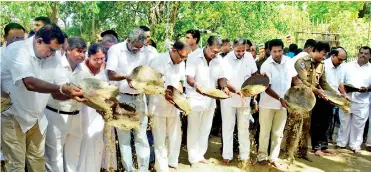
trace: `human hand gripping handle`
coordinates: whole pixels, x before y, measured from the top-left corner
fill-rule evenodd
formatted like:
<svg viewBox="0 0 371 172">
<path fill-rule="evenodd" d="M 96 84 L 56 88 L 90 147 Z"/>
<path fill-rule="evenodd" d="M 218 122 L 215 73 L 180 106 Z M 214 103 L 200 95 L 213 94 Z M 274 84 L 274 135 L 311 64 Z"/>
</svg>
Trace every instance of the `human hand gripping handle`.
<svg viewBox="0 0 371 172">
<path fill-rule="evenodd" d="M 60 92 L 65 95 L 71 97 L 77 101 L 79 102 L 83 102 L 87 101 L 87 99 L 83 97 L 83 89 L 74 85 L 72 85 L 69 83 L 67 84 L 61 85 Z"/>
<path fill-rule="evenodd" d="M 165 95 L 164 96 L 165 98 L 170 104 L 175 105 L 175 103 L 172 98 L 172 94 L 173 94 L 172 90 L 168 89 L 165 90 Z"/>
<path fill-rule="evenodd" d="M 131 80 L 130 76 L 125 76 L 125 78 L 127 82 L 129 87 L 133 89 L 135 89 L 132 84 L 132 78 Z"/>
<path fill-rule="evenodd" d="M 279 98 L 279 100 L 281 104 L 282 107 L 287 108 L 288 108 L 288 102 L 284 99 L 283 98 Z"/>
</svg>

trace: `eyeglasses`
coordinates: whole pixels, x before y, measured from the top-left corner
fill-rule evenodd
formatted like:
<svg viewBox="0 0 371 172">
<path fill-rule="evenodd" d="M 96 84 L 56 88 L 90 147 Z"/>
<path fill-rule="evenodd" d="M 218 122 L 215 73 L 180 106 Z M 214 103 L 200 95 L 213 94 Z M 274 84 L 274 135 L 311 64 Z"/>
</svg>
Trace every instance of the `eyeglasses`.
<svg viewBox="0 0 371 172">
<path fill-rule="evenodd" d="M 96 62 L 101 62 L 99 61 L 104 62 L 106 58 L 91 58 L 92 60 Z"/>
<path fill-rule="evenodd" d="M 177 53 L 181 59 L 187 59 L 188 56 L 184 56 L 180 54 L 178 50 L 176 50 Z"/>
</svg>

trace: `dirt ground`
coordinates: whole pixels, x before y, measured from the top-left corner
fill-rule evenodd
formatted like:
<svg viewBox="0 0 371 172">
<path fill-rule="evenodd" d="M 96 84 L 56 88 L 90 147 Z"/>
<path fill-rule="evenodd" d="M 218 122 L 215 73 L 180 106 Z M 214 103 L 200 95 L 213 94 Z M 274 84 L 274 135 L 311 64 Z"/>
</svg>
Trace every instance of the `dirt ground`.
<svg viewBox="0 0 371 172">
<path fill-rule="evenodd" d="M 363 149 L 360 154 L 356 155 L 349 150 L 335 150 L 338 152 L 336 155 L 328 156 L 322 158 L 316 156 L 312 153 L 309 154 L 309 158 L 313 161 L 311 162 L 305 160 L 297 159 L 292 165 L 288 166 L 288 161 L 284 160 L 279 160 L 283 167 L 283 171 L 298 172 L 306 171 L 311 172 L 320 172 L 324 171 L 329 172 L 371 172 L 371 152 L 368 152 Z M 187 159 L 187 151 L 185 147 L 182 147 L 181 153 L 179 159 L 179 165 L 178 172 L 238 172 L 242 171 L 259 172 L 270 172 L 281 171 L 271 167 L 258 165 L 260 164 L 249 165 L 246 168 L 242 167 L 244 170 L 241 169 L 241 163 L 237 159 L 238 155 L 236 153 L 234 156 L 234 160 L 231 161 L 229 165 L 224 165 L 222 162 L 222 158 L 220 152 L 221 143 L 219 137 L 211 137 L 209 140 L 209 148 L 205 158 L 209 158 L 210 164 L 198 164 L 191 167 L 191 166 Z M 255 157 L 252 157 L 252 161 L 256 161 Z M 330 148 L 334 148 L 334 146 L 330 145 Z"/>
</svg>

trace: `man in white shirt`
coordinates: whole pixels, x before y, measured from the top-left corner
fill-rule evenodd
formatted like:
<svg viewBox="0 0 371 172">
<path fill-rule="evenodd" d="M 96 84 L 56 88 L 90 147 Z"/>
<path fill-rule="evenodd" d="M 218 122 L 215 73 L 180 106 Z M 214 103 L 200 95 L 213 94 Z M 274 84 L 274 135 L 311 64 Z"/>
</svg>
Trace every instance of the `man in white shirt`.
<svg viewBox="0 0 371 172">
<path fill-rule="evenodd" d="M 136 107 L 136 111 L 140 113 L 140 127 L 134 131 L 136 154 L 137 154 L 139 171 L 148 171 L 150 150 L 146 134 L 147 125 L 148 121 L 146 99 L 144 94 L 141 94 L 131 86 L 131 80 L 129 76 L 134 68 L 143 65 L 148 65 L 152 58 L 149 54 L 148 49 L 144 46 L 146 38 L 144 31 L 138 28 L 135 28 L 130 32 L 127 40 L 121 43 L 112 46 L 108 52 L 108 59 L 106 68 L 108 71 L 108 80 L 119 81 L 120 91 L 120 102 L 133 103 Z M 117 130 L 119 140 L 123 166 L 124 166 L 125 170 L 130 172 L 135 170 L 132 160 L 132 155 L 130 142 L 131 138 L 131 130 Z"/>
<path fill-rule="evenodd" d="M 165 75 L 165 89 L 167 88 L 165 96 L 162 95 L 150 96 L 149 109 L 150 114 L 153 114 L 152 122 L 153 124 L 152 131 L 154 138 L 155 155 L 156 159 L 155 164 L 156 171 L 166 172 L 169 171 L 169 167 L 177 169 L 178 163 L 178 159 L 180 151 L 181 137 L 181 129 L 180 112 L 174 105 L 174 103 L 171 98 L 172 89 L 167 86 L 171 86 L 180 91 L 183 92 L 183 86 L 181 82 L 185 81 L 185 65 L 183 61 L 187 58 L 190 49 L 183 41 L 176 41 L 170 51 L 160 54 L 150 62 L 150 66 Z"/>
<path fill-rule="evenodd" d="M 47 128 L 45 148 L 46 170 L 53 172 L 62 172 L 66 171 L 71 172 L 77 172 L 80 154 L 80 150 L 82 138 L 81 117 L 80 113 L 81 107 L 81 103 L 75 101 L 70 99 L 64 100 L 56 100 L 54 95 L 53 98 L 50 98 L 45 110 L 46 117 L 49 123 Z M 82 80 L 89 77 L 89 72 L 83 69 L 81 65 L 85 58 L 85 54 L 87 50 L 87 46 L 84 40 L 80 37 L 70 37 L 68 40 L 66 55 L 61 57 L 61 65 L 62 69 L 57 72 L 62 73 L 68 77 L 70 82 L 78 86 Z"/>
<path fill-rule="evenodd" d="M 280 148 L 287 117 L 287 101 L 283 97 L 292 84 L 297 85 L 302 84 L 301 80 L 297 77 L 297 73 L 294 67 L 294 65 L 290 57 L 283 55 L 283 49 L 284 45 L 281 39 L 275 39 L 270 41 L 269 46 L 271 53 L 271 55 L 263 64 L 260 71 L 268 76 L 270 80 L 270 84 L 266 91 L 261 94 L 259 106 L 260 107 L 259 116 L 260 129 L 258 162 L 265 165 L 270 161 L 276 168 L 280 169 L 280 165 L 278 162 L 278 157 L 280 152 Z M 270 154 L 268 159 L 268 150 L 269 140 L 271 140 L 270 147 Z"/>
<path fill-rule="evenodd" d="M 316 104 L 312 111 L 311 122 L 311 142 L 313 151 L 315 155 L 320 156 L 334 153 L 328 149 L 328 135 L 327 131 L 328 131 L 332 121 L 334 115 L 333 110 L 334 112 L 334 106 L 327 101 L 321 98 L 317 98 Z M 326 78 L 328 83 L 334 91 L 338 94 L 342 94 L 346 96 L 345 92 L 340 93 L 339 86 L 342 81 L 342 62 L 345 61 L 347 55 L 345 49 L 341 48 L 333 48 L 329 54 L 330 58 L 329 58 L 324 61 Z"/>
<path fill-rule="evenodd" d="M 27 161 L 27 171 L 45 171 L 44 149 L 46 129 L 48 122 L 44 115 L 44 111 L 51 94 L 62 94 L 68 97 L 73 97 L 75 100 L 84 101 L 77 96 L 82 96 L 82 89 L 68 84 L 60 85 L 69 81 L 68 78 L 59 72 L 60 68 L 60 50 L 64 42 L 63 34 L 59 27 L 54 24 L 52 25 L 46 25 L 37 32 L 35 36 L 24 41 L 18 41 L 10 45 L 4 52 L 4 59 L 1 70 L 2 76 L 1 81 L 1 86 L 3 91 L 10 93 L 10 97 L 13 104 L 10 109 L 2 113 L 1 125 L 2 139 L 2 147 L 5 159 L 9 162 L 5 164 L 6 171 L 24 171 Z"/>
<path fill-rule="evenodd" d="M 370 58 L 371 49 L 366 46 L 359 48 L 358 60 L 351 62 L 347 63 L 344 67 L 344 75 L 342 79 L 342 84 L 350 84 L 357 88 L 361 88 L 361 92 L 348 92 L 347 95 L 350 99 L 351 103 L 351 107 L 350 111 L 347 115 L 340 109 L 340 127 L 337 139 L 337 144 L 338 148 L 344 148 L 349 142 L 349 146 L 354 153 L 359 153 L 361 148 L 360 147 L 362 143 L 363 139 L 363 135 L 365 124 L 369 115 L 369 106 L 370 102 L 369 97 L 370 95 L 369 90 L 371 90 L 371 64 L 368 62 Z"/>
<path fill-rule="evenodd" d="M 248 45 L 248 41 L 244 38 L 237 38 L 234 42 L 233 47 L 233 51 L 229 53 L 223 58 L 222 67 L 226 78 L 228 82 L 228 88 L 233 92 L 237 92 L 239 95 L 235 94 L 232 97 L 225 100 L 221 100 L 222 128 L 223 146 L 223 163 L 228 164 L 233 158 L 233 134 L 236 123 L 236 115 L 237 117 L 237 123 L 239 146 L 240 154 L 240 158 L 243 162 L 249 160 L 250 149 L 249 128 L 250 102 L 251 97 L 243 98 L 241 97 L 239 92 L 238 91 L 241 87 L 244 81 L 253 75 L 255 75 L 257 71 L 256 64 L 250 52 L 246 52 L 246 46 Z"/>
<path fill-rule="evenodd" d="M 191 47 L 192 51 L 192 52 L 197 50 L 198 49 L 198 44 L 200 40 L 200 31 L 195 29 L 191 29 L 186 32 L 186 38 L 187 44 Z"/>
<path fill-rule="evenodd" d="M 200 90 L 207 89 L 216 88 L 219 80 L 224 77 L 221 65 L 222 58 L 218 55 L 222 42 L 220 38 L 215 36 L 210 36 L 207 41 L 206 47 L 201 49 L 201 48 L 191 53 L 186 63 L 186 75 L 187 79 L 186 92 L 190 100 L 192 111 L 192 113 L 188 115 L 187 140 L 188 159 L 191 164 L 198 163 L 208 163 L 204 156 L 208 147 L 208 139 L 210 132 L 214 113 L 216 106 L 215 99 L 212 99 L 203 95 Z M 223 89 L 226 86 L 222 86 Z"/>
<path fill-rule="evenodd" d="M 298 59 L 300 59 L 302 57 L 309 55 L 313 50 L 316 43 L 316 41 L 312 39 L 308 39 L 308 41 L 307 39 L 304 45 L 304 50 L 297 55 L 292 58 L 294 64 Z"/>
</svg>

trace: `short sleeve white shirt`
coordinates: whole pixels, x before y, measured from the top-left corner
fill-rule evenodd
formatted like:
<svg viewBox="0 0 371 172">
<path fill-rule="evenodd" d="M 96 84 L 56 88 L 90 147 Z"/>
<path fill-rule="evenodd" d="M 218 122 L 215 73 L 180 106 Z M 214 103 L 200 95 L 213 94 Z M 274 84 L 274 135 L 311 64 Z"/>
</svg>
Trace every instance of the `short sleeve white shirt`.
<svg viewBox="0 0 371 172">
<path fill-rule="evenodd" d="M 331 58 L 329 58 L 324 61 L 325 68 L 325 72 L 327 81 L 332 88 L 333 89 L 340 93 L 338 88 L 342 80 L 342 76 L 343 76 L 342 72 L 343 72 L 342 68 L 344 64 L 343 63 L 341 64 L 337 67 L 334 66 L 332 62 Z"/>
<path fill-rule="evenodd" d="M 223 61 L 222 65 L 224 72 L 226 78 L 235 89 L 240 89 L 245 80 L 246 80 L 252 76 L 252 74 L 256 73 L 257 71 L 257 67 L 255 61 L 252 56 L 251 53 L 247 52 L 245 53 L 243 58 L 239 59 L 236 56 L 234 51 L 230 51 L 223 59 Z M 232 93 L 232 97 L 228 99 L 222 100 L 225 104 L 231 107 L 249 107 L 250 105 L 250 98 L 247 98 L 244 102 L 239 95 L 233 94 Z"/>
<path fill-rule="evenodd" d="M 297 75 L 297 71 L 295 70 L 293 61 L 289 58 L 291 57 L 285 56 L 283 54 L 280 64 L 276 63 L 271 56 L 263 63 L 261 69 L 261 73 L 266 73 L 270 80 L 271 89 L 277 93 L 280 97 L 284 97 L 284 96 L 287 91 L 291 86 L 292 81 L 292 77 L 294 77 Z M 261 108 L 274 109 L 281 109 L 282 107 L 280 102 L 276 99 L 272 97 L 265 92 L 262 92 L 260 100 L 259 105 Z"/>
<path fill-rule="evenodd" d="M 150 62 L 150 66 L 158 71 L 164 75 L 165 82 L 164 87 L 165 89 L 170 85 L 178 89 L 179 85 L 180 82 L 185 80 L 185 66 L 184 62 L 175 65 L 171 59 L 169 52 L 165 52 L 167 53 L 161 53 L 155 58 Z M 176 108 L 171 104 L 164 98 L 164 95 L 156 95 L 154 96 L 150 96 L 149 105 L 149 112 L 154 115 L 169 117 L 174 117 L 175 115 L 179 115 L 179 110 Z"/>
<path fill-rule="evenodd" d="M 60 64 L 60 53 L 58 50 L 54 56 L 44 59 L 40 59 L 36 57 L 33 47 L 33 42 L 34 36 L 28 39 L 23 41 L 18 41 L 8 46 L 4 53 L 2 67 L 1 71 L 2 75 L 10 77 L 1 78 L 2 82 L 10 82 L 9 89 L 11 100 L 13 104 L 10 109 L 3 113 L 3 115 L 13 115 L 19 124 L 23 132 L 27 132 L 31 128 L 38 122 L 40 128 L 40 132 L 44 133 L 47 125 L 47 121 L 44 114 L 44 110 L 51 95 L 47 94 L 28 91 L 23 82 L 22 79 L 29 77 L 37 78 L 45 81 L 59 85 L 68 82 L 68 78 L 59 71 L 61 69 Z"/>
<path fill-rule="evenodd" d="M 222 61 L 222 57 L 219 55 L 209 62 L 209 65 L 207 62 L 204 55 L 203 49 L 200 48 L 190 54 L 188 59 L 186 63 L 186 76 L 192 76 L 198 84 L 201 89 L 207 89 L 216 88 L 217 84 L 217 80 L 224 77 L 223 70 L 221 66 Z M 192 110 L 197 111 L 201 111 L 209 109 L 213 109 L 216 108 L 216 100 L 202 95 L 196 92 L 195 88 L 191 87 L 186 83 L 186 93 L 190 100 Z"/>
<path fill-rule="evenodd" d="M 80 85 L 80 82 L 84 79 L 90 77 L 89 71 L 85 70 L 84 69 L 81 64 L 78 64 L 74 71 L 72 71 L 72 69 L 68 61 L 66 56 L 61 57 L 61 70 L 57 72 L 59 72 L 64 73 L 69 79 L 69 81 L 75 85 Z M 52 107 L 52 108 L 68 112 L 71 112 L 76 111 L 81 109 L 81 103 L 78 102 L 72 99 L 61 101 L 62 100 L 57 100 L 51 97 L 48 103 L 48 106 Z"/>
<path fill-rule="evenodd" d="M 142 47 L 139 52 L 135 53 L 135 54 L 130 52 L 127 47 L 127 39 L 126 41 L 113 45 L 108 51 L 108 59 L 106 69 L 110 70 L 122 75 L 130 75 L 133 69 L 139 66 L 146 65 L 148 66 L 152 58 L 153 60 L 153 56 L 150 55 L 146 46 Z M 123 80 L 119 82 L 120 92 L 122 93 L 137 94 L 139 92 L 134 89 L 130 88 L 126 80 Z"/>
<path fill-rule="evenodd" d="M 358 65 L 357 60 L 345 64 L 344 69 L 344 74 L 342 79 L 344 84 L 350 84 L 357 88 L 364 87 L 369 87 L 371 84 L 371 64 L 369 63 L 366 64 L 362 66 Z M 352 102 L 361 103 L 369 103 L 369 99 L 370 93 L 364 93 L 354 92 L 352 93 L 347 93 L 347 94 Z"/>
</svg>

